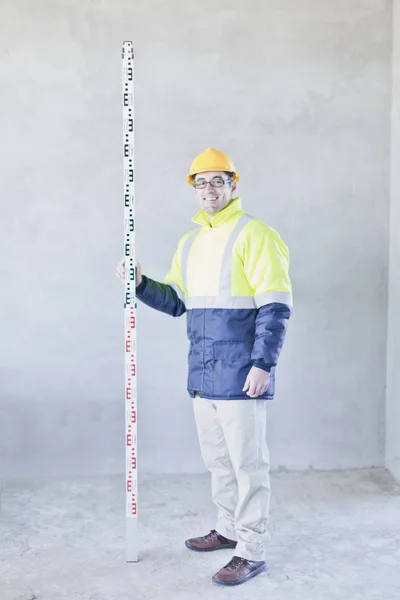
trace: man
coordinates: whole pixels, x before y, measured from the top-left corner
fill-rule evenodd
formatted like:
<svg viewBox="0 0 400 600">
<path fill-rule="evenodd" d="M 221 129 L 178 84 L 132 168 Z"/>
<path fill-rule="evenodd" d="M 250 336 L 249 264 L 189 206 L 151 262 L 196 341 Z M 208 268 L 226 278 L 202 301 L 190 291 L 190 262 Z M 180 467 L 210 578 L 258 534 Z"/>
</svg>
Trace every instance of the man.
<svg viewBox="0 0 400 600">
<path fill-rule="evenodd" d="M 231 159 L 222 152 L 209 148 L 194 159 L 187 180 L 193 187 L 201 209 L 192 220 L 199 226 L 180 240 L 169 271 L 162 284 L 142 275 L 137 263 L 136 297 L 149 306 L 174 316 L 187 315 L 187 332 L 190 343 L 187 389 L 193 401 L 195 418 L 202 456 L 211 475 L 212 497 L 218 511 L 216 526 L 206 535 L 186 540 L 186 547 L 194 551 L 205 552 L 226 549 L 234 550 L 234 557 L 211 579 L 220 585 L 238 585 L 266 570 L 265 547 L 270 496 L 269 469 L 269 455 L 266 439 L 266 418 L 267 400 L 274 399 L 275 369 L 283 343 L 292 305 L 288 249 L 276 231 L 259 220 L 248 215 L 242 210 L 240 197 L 235 195 L 239 175 Z M 117 269 L 117 276 L 124 278 L 123 260 Z"/>
</svg>

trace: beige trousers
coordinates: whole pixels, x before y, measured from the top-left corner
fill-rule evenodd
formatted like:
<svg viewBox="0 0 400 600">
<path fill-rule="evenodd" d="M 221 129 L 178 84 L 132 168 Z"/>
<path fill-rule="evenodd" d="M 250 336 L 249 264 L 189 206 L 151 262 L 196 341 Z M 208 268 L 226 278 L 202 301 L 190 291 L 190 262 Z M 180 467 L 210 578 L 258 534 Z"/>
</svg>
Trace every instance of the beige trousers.
<svg viewBox="0 0 400 600">
<path fill-rule="evenodd" d="M 216 529 L 221 535 L 238 542 L 235 554 L 249 560 L 265 560 L 265 544 L 269 539 L 267 526 L 268 522 L 270 495 L 269 464 L 269 453 L 266 441 L 266 420 L 267 400 L 212 400 L 202 399 L 197 394 L 194 400 L 194 413 L 202 457 L 211 475 L 212 498 L 218 510 Z"/>
</svg>

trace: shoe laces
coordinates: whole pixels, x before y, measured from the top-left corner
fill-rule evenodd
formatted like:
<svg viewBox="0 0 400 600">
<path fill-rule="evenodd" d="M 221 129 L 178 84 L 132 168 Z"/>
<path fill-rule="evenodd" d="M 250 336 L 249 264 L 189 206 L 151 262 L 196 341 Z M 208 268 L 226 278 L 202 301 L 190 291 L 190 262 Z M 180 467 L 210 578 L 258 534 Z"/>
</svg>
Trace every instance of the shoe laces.
<svg viewBox="0 0 400 600">
<path fill-rule="evenodd" d="M 225 568 L 229 568 L 233 570 L 233 571 L 237 571 L 245 561 L 242 557 L 234 556 L 231 560 L 225 567 Z"/>
<path fill-rule="evenodd" d="M 208 541 L 214 539 L 218 534 L 216 530 L 211 530 L 204 538 L 205 541 Z"/>
</svg>

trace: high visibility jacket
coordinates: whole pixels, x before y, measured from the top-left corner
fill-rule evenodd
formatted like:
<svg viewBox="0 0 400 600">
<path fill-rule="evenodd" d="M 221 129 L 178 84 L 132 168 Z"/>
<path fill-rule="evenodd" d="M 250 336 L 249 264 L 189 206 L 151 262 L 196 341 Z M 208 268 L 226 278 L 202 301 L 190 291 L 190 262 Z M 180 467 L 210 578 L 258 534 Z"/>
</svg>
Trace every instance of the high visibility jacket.
<svg viewBox="0 0 400 600">
<path fill-rule="evenodd" d="M 275 391 L 275 369 L 284 339 L 292 306 L 292 290 L 289 275 L 289 250 L 275 229 L 243 212 L 239 196 L 221 211 L 210 217 L 202 210 L 192 219 L 199 227 L 182 237 L 173 258 L 171 267 L 162 284 L 145 276 L 136 290 L 138 299 L 157 310 L 176 316 L 187 314 L 187 333 L 189 342 L 187 390 L 192 398 L 197 392 L 201 397 L 211 399 L 250 399 L 243 390 L 246 378 L 253 365 L 270 372 L 270 384 L 262 399 L 273 399 Z"/>
</svg>

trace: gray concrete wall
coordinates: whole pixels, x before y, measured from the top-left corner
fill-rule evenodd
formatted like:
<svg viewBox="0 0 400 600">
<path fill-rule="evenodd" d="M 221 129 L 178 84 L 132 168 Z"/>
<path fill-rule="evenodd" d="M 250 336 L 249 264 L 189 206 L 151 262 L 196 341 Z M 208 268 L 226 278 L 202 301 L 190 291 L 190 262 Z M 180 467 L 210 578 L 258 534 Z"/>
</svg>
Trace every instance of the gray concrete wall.
<svg viewBox="0 0 400 600">
<path fill-rule="evenodd" d="M 398 314 L 400 303 L 400 238 L 399 234 L 400 222 L 400 82 L 400 0 L 395 0 L 393 18 L 393 85 L 392 108 L 392 137 L 391 170 L 390 255 L 389 286 L 388 337 L 387 368 L 387 398 L 386 421 L 386 463 L 394 475 L 400 480 L 400 341 L 400 323 Z"/>
<path fill-rule="evenodd" d="M 384 432 L 390 100 L 391 6 L 389 0 L 247 0 L 168 1 L 2 0 L 0 24 L 1 218 L 0 377 L 0 457 L 3 476 L 113 472 L 124 470 L 123 349 L 123 290 L 114 273 L 123 249 L 120 50 L 123 39 L 133 39 L 136 52 L 136 106 L 137 252 L 146 274 L 161 280 L 180 236 L 188 230 L 196 204 L 184 178 L 194 154 L 212 145 L 232 154 L 242 174 L 240 190 L 246 209 L 276 227 L 291 248 L 295 309 L 277 375 L 277 396 L 269 411 L 269 437 L 273 468 L 342 468 L 384 464 Z M 140 469 L 151 471 L 202 471 L 189 397 L 186 393 L 186 352 L 185 323 L 138 306 Z"/>
</svg>

